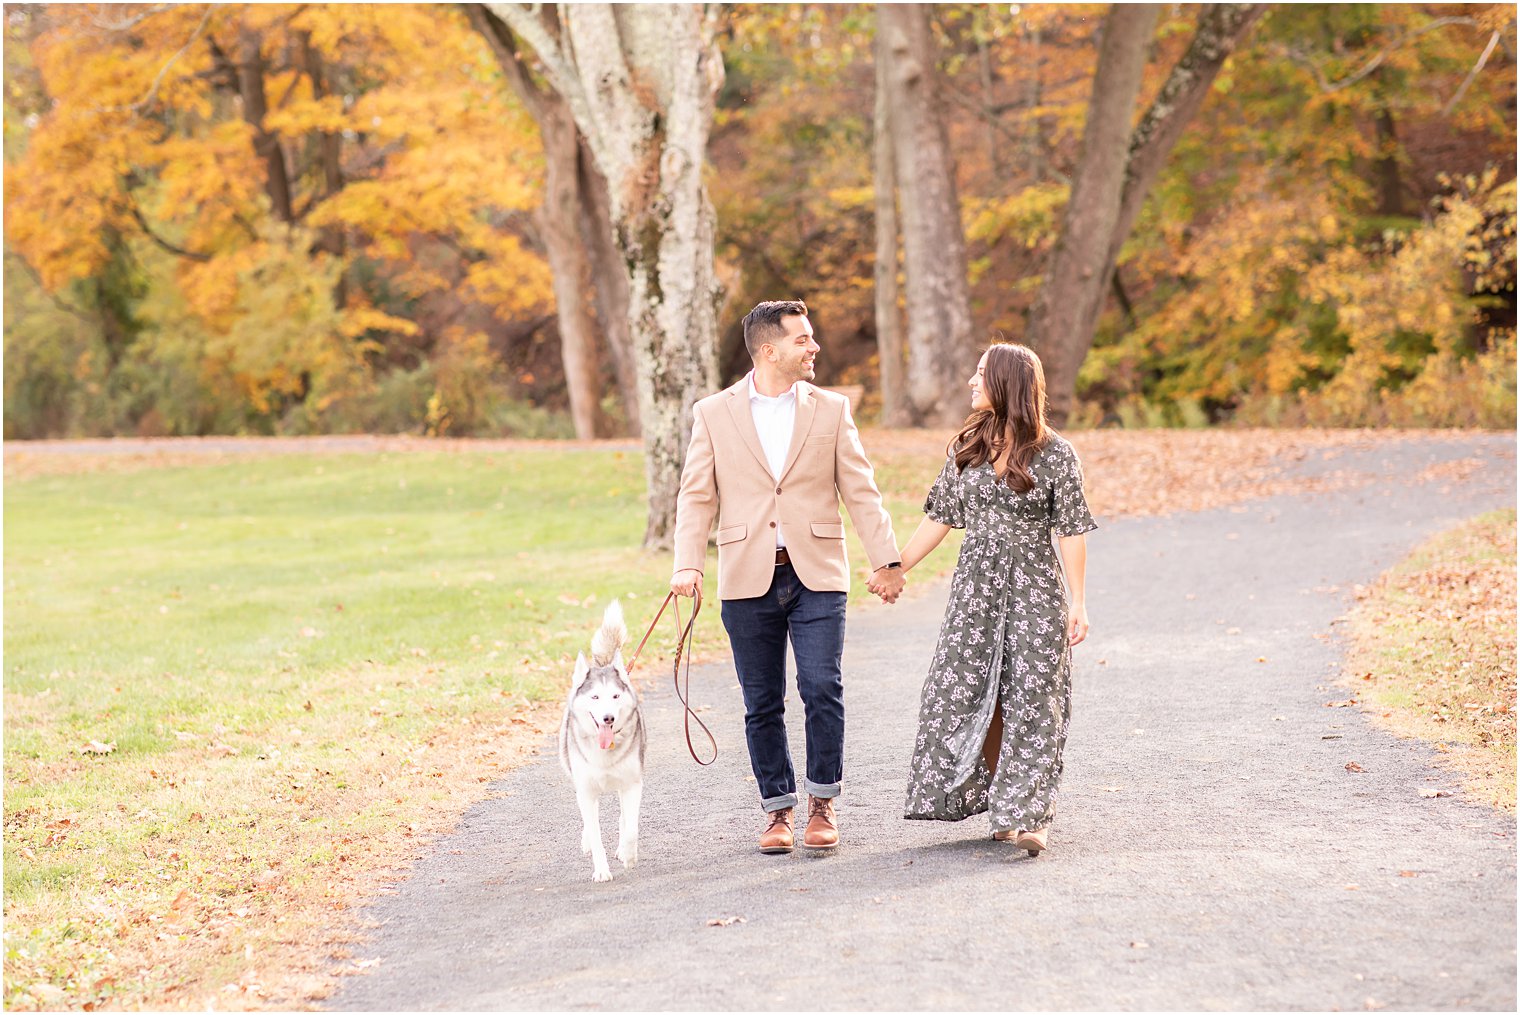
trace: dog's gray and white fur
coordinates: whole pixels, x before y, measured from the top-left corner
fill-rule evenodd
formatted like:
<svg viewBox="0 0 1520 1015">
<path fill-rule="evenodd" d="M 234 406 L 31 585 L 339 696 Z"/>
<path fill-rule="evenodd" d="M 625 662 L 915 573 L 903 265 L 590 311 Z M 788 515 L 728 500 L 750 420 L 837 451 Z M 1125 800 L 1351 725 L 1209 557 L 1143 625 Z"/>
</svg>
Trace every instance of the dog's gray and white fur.
<svg viewBox="0 0 1520 1015">
<path fill-rule="evenodd" d="M 620 650 L 628 638 L 620 603 L 615 599 L 607 607 L 600 627 L 593 637 L 590 663 L 582 653 L 578 656 L 560 732 L 560 761 L 573 783 L 583 820 L 582 851 L 593 856 L 593 881 L 610 881 L 612 877 L 600 832 L 599 803 L 602 794 L 617 791 L 620 805 L 618 857 L 628 869 L 636 864 L 638 853 L 638 822 L 646 741 L 637 695 L 629 680 Z"/>
</svg>

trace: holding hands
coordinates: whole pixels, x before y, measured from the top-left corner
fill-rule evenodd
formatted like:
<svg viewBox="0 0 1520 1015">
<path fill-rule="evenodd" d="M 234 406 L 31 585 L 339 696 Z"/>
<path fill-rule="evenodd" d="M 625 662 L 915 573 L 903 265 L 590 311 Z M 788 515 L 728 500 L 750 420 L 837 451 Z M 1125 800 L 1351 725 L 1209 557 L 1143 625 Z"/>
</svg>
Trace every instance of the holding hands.
<svg viewBox="0 0 1520 1015">
<path fill-rule="evenodd" d="M 867 583 L 868 589 L 886 603 L 895 603 L 906 585 L 905 569 L 900 566 L 896 567 L 883 566 L 874 571 Z"/>
</svg>

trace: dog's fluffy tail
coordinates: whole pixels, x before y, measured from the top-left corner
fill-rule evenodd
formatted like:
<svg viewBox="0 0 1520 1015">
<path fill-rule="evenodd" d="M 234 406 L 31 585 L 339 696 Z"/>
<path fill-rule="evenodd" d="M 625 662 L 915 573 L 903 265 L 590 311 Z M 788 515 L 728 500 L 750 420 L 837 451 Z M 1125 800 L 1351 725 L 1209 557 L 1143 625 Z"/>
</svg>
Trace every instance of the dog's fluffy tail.
<svg viewBox="0 0 1520 1015">
<path fill-rule="evenodd" d="M 592 637 L 592 661 L 594 666 L 605 666 L 610 664 L 627 639 L 628 634 L 619 600 L 615 599 L 610 602 L 605 610 L 601 626 Z"/>
</svg>

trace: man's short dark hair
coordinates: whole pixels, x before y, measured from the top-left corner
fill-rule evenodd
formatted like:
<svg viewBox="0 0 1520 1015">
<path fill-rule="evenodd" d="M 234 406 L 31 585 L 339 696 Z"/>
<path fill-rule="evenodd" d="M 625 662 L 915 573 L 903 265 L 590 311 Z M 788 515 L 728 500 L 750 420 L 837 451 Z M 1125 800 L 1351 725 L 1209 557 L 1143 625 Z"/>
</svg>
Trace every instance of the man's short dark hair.
<svg viewBox="0 0 1520 1015">
<path fill-rule="evenodd" d="M 761 301 L 743 320 L 743 334 L 746 347 L 752 358 L 758 356 L 761 345 L 773 342 L 784 333 L 782 318 L 789 316 L 807 316 L 807 308 L 801 300 Z"/>
</svg>

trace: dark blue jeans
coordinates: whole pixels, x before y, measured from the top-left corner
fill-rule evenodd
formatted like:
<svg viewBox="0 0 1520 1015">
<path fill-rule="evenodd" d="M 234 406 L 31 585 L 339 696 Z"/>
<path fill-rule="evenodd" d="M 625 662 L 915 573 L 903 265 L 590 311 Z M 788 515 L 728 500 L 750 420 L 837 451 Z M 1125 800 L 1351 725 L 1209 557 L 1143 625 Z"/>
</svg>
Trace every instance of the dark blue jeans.
<svg viewBox="0 0 1520 1015">
<path fill-rule="evenodd" d="M 816 592 L 804 587 L 790 564 L 777 565 L 772 585 L 764 597 L 722 601 L 722 618 L 731 643 L 746 710 L 746 738 L 763 809 L 768 812 L 797 805 L 796 782 L 784 720 L 786 691 L 785 649 L 789 637 L 797 667 L 797 682 L 805 717 L 806 761 L 805 791 L 827 799 L 839 795 L 842 776 L 844 717 L 841 660 L 844 637 L 847 595 L 842 592 Z"/>
</svg>

